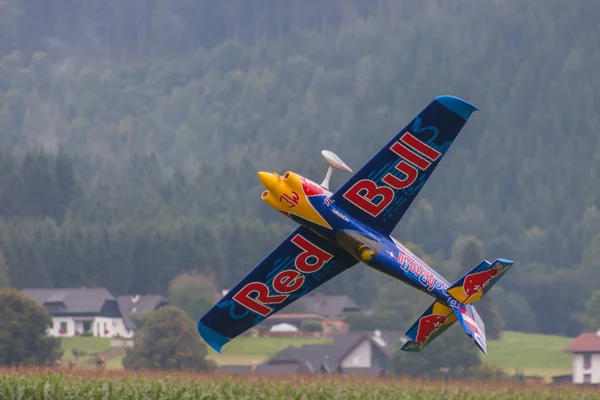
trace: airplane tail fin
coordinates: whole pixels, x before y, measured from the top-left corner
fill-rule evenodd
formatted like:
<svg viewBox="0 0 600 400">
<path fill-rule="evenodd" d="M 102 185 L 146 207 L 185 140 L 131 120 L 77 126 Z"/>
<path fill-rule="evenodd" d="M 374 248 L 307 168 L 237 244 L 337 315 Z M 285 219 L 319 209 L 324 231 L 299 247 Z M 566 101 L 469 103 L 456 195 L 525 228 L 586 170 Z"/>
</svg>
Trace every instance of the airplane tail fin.
<svg viewBox="0 0 600 400">
<path fill-rule="evenodd" d="M 409 340 L 403 345 L 402 350 L 412 352 L 420 351 L 458 320 L 466 334 L 473 340 L 483 353 L 487 355 L 487 345 L 485 331 L 485 325 L 472 303 L 481 299 L 507 270 L 513 265 L 513 261 L 498 259 L 492 264 L 485 260 L 462 277 L 449 287 L 448 292 L 457 303 L 448 305 L 436 300 L 419 318 L 405 334 Z"/>
<path fill-rule="evenodd" d="M 451 306 L 452 310 L 457 318 L 460 324 L 467 335 L 472 338 L 481 351 L 485 354 L 487 354 L 487 344 L 485 330 L 485 325 L 474 306 L 470 304 L 466 305 L 462 304 L 457 307 Z"/>
</svg>

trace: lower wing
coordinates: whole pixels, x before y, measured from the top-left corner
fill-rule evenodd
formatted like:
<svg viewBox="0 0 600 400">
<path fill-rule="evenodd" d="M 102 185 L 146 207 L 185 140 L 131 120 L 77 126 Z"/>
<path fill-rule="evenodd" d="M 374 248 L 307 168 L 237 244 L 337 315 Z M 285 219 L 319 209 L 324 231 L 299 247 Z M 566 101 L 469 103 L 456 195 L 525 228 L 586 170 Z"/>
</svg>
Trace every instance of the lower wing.
<svg viewBox="0 0 600 400">
<path fill-rule="evenodd" d="M 203 339 L 219 353 L 223 345 L 308 293 L 340 273 L 356 264 L 356 260 L 342 249 L 304 227 L 300 226 L 292 233 L 198 321 L 198 330 Z"/>
</svg>

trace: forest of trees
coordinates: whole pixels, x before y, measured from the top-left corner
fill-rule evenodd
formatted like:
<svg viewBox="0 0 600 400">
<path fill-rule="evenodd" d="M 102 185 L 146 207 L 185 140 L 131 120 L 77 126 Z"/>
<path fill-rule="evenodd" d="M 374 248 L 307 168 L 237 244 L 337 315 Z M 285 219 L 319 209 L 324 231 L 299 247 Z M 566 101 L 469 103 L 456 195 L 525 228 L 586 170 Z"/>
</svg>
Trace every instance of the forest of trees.
<svg viewBox="0 0 600 400">
<path fill-rule="evenodd" d="M 482 109 L 473 115 L 393 235 L 412 246 L 451 282 L 474 266 L 476 257 L 513 259 L 517 264 L 494 288 L 483 320 L 499 310 L 506 329 L 576 336 L 600 311 L 586 306 L 600 283 L 600 88 L 600 3 L 594 0 L 526 2 L 518 0 L 472 1 L 318 1 L 282 0 L 256 1 L 156 0 L 106 1 L 54 0 L 6 0 L 0 4 L 0 245 L 0 286 L 25 287 L 105 286 L 116 295 L 135 292 L 167 294 L 170 281 L 180 273 L 193 270 L 208 272 L 222 289 L 231 287 L 291 231 L 293 224 L 261 202 L 256 170 L 295 171 L 319 182 L 327 169 L 318 151 L 330 148 L 356 170 L 433 98 L 443 93 L 462 97 Z M 402 330 L 408 328 L 424 296 L 359 265 L 322 287 L 326 293 L 351 293 L 354 300 L 367 308 L 382 303 L 397 286 L 409 311 L 399 317 Z M 349 175 L 335 172 L 331 183 L 336 189 Z"/>
</svg>

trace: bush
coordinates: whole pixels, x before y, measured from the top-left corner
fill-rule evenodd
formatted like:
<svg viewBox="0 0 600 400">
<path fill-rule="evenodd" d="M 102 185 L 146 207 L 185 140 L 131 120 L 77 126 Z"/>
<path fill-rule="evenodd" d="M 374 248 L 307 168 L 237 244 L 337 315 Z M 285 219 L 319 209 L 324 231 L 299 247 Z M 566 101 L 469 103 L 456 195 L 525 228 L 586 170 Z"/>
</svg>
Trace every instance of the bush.
<svg viewBox="0 0 600 400">
<path fill-rule="evenodd" d="M 301 328 L 303 331 L 318 332 L 322 332 L 322 324 L 320 321 L 316 320 L 306 320 L 301 323 Z"/>
<path fill-rule="evenodd" d="M 194 370 L 199 371 L 211 371 L 216 369 L 216 365 L 213 361 L 205 359 L 208 352 L 207 345 L 201 338 L 192 320 L 180 309 L 174 306 L 166 306 L 154 311 L 150 312 L 145 319 L 143 326 L 134 337 L 134 347 L 126 350 L 123 366 L 128 369 Z"/>
</svg>

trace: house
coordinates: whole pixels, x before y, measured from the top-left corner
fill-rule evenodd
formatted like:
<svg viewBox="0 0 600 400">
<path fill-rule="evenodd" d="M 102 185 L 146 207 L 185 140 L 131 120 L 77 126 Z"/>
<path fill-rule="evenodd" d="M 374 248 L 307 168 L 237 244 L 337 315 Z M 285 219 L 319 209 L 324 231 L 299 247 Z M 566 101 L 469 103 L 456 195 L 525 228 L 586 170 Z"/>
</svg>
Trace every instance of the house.
<svg viewBox="0 0 600 400">
<path fill-rule="evenodd" d="M 90 288 L 82 287 L 77 288 L 40 289 L 34 288 L 23 289 L 22 293 L 42 305 L 52 318 L 52 324 L 47 332 L 52 336 L 74 336 L 89 332 L 94 336 L 103 337 L 131 337 L 131 333 L 126 327 L 117 301 L 106 288 Z"/>
<path fill-rule="evenodd" d="M 303 310 L 307 313 L 319 314 L 327 318 L 331 318 L 337 316 L 342 313 L 349 312 L 357 312 L 362 310 L 348 296 L 344 295 L 325 295 L 318 293 L 311 296 L 307 296 L 301 299 Z"/>
<path fill-rule="evenodd" d="M 346 312 L 357 312 L 362 310 L 347 295 L 324 295 L 319 293 L 315 295 L 309 296 L 298 299 L 289 312 L 279 312 L 262 321 L 260 325 L 268 329 L 274 325 L 284 323 L 292 325 L 301 330 L 304 321 L 320 321 L 322 329 L 322 336 L 330 336 L 349 333 L 349 324 L 338 316 Z"/>
<path fill-rule="evenodd" d="M 310 333 L 316 333 L 320 336 L 332 336 L 338 334 L 344 334 L 349 332 L 349 324 L 342 319 L 338 318 L 327 318 L 320 314 L 312 313 L 277 313 L 262 321 L 260 325 L 270 328 L 277 325 L 284 324 L 294 326 L 299 333 L 295 335 L 273 335 L 270 330 L 268 334 L 270 336 L 287 337 L 294 337 L 307 336 L 305 332 L 301 332 L 304 321 L 313 321 L 321 323 L 321 332 L 307 332 Z M 307 335 L 311 337 L 315 335 Z"/>
<path fill-rule="evenodd" d="M 374 331 L 376 332 L 356 332 L 335 336 L 332 344 L 305 345 L 300 347 L 289 346 L 261 365 L 243 366 L 221 366 L 218 372 L 245 374 L 251 373 L 264 374 L 329 373 L 347 375 L 383 376 L 388 374 L 391 367 L 391 357 L 398 344 L 406 342 L 406 338 L 400 333 Z"/>
<path fill-rule="evenodd" d="M 596 384 L 600 383 L 600 330 L 594 333 L 583 333 L 576 338 L 564 351 L 573 354 L 572 369 L 572 383 L 583 384 Z"/>
<path fill-rule="evenodd" d="M 133 335 L 134 331 L 138 328 L 135 321 L 135 317 L 147 312 L 156 310 L 164 306 L 170 304 L 168 300 L 162 296 L 158 295 L 143 295 L 127 296 L 123 295 L 117 297 L 117 301 L 124 320 L 125 327 L 130 335 Z"/>
</svg>

